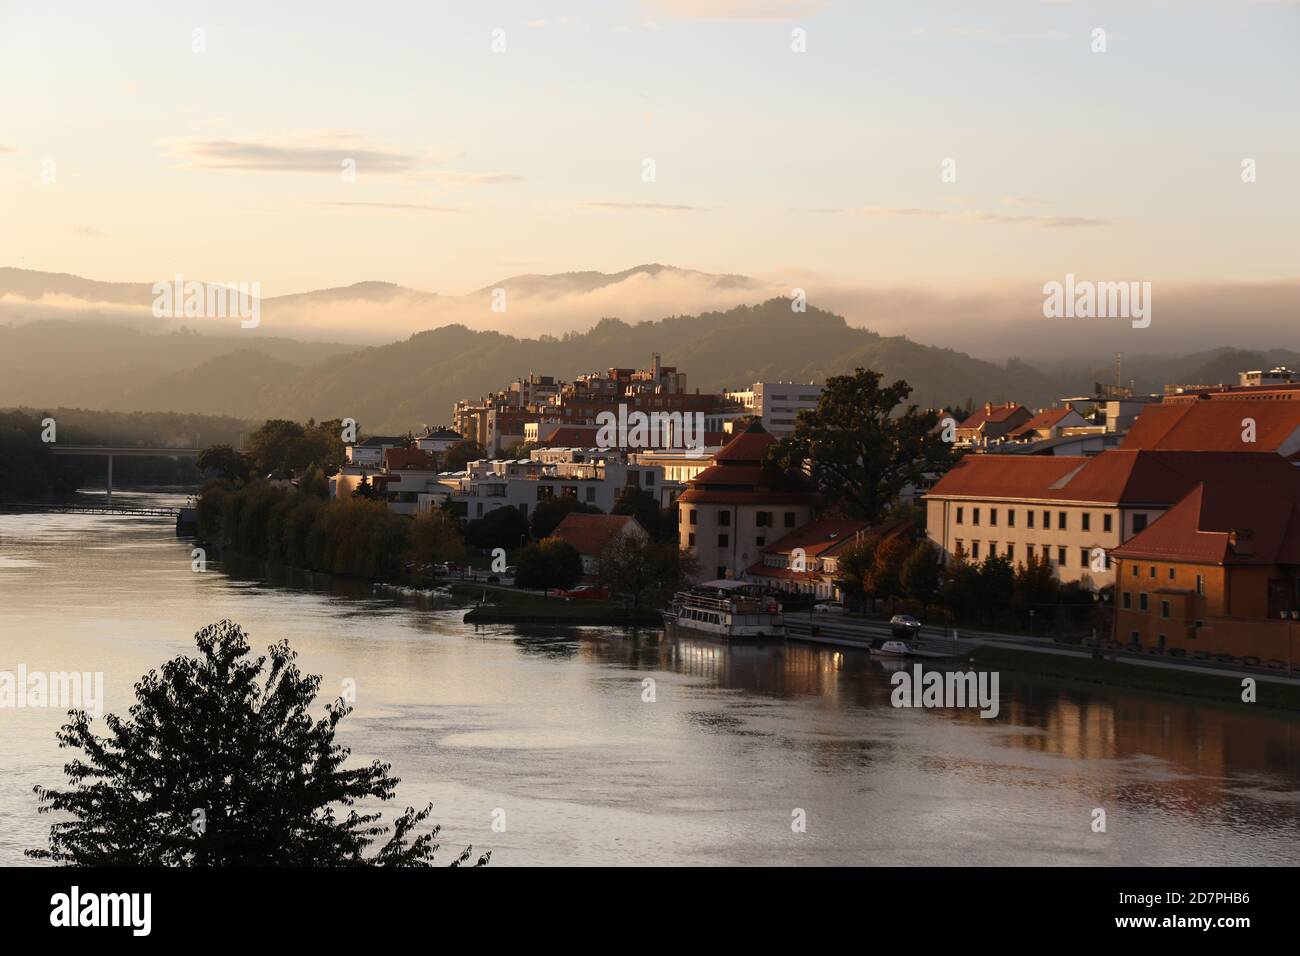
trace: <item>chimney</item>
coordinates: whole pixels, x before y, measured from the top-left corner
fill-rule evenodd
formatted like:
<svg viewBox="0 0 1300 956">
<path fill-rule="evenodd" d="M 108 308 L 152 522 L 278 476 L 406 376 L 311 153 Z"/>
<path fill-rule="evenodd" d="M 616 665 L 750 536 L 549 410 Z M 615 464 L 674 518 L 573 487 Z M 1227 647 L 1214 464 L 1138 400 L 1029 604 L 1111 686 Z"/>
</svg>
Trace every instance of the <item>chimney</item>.
<svg viewBox="0 0 1300 956">
<path fill-rule="evenodd" d="M 1253 542 L 1253 530 L 1248 529 L 1233 529 L 1229 531 L 1229 545 L 1234 553 L 1240 555 L 1251 555 L 1255 553 Z"/>
</svg>

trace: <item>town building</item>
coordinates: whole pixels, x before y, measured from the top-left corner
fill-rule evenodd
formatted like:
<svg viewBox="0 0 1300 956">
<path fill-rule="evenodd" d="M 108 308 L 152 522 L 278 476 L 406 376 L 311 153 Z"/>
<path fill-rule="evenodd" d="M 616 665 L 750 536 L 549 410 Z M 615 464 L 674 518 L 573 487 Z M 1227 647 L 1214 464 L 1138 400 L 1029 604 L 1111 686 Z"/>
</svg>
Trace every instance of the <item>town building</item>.
<svg viewBox="0 0 1300 956">
<path fill-rule="evenodd" d="M 1245 474 L 1286 476 L 1292 469 L 1279 455 L 1245 452 L 1198 452 L 1113 449 L 1092 457 L 968 455 L 959 460 L 926 495 L 928 534 L 946 561 L 959 553 L 977 562 L 994 553 L 1021 564 L 1030 556 L 1049 559 L 1062 583 L 1076 581 L 1096 589 L 1115 583 L 1108 554 L 1151 524 L 1201 481 L 1230 479 Z"/>
<path fill-rule="evenodd" d="M 759 560 L 764 546 L 807 523 L 818 498 L 813 482 L 800 470 L 781 471 L 766 462 L 768 450 L 777 440 L 756 420 L 714 456 L 713 464 L 693 476 L 678 499 L 680 547 L 696 558 L 700 574 L 706 579 L 740 578 L 746 569 Z"/>
<path fill-rule="evenodd" d="M 839 556 L 866 535 L 876 535 L 880 540 L 908 534 L 914 526 L 907 520 L 895 520 L 873 527 L 861 520 L 839 516 L 827 516 L 809 522 L 761 549 L 761 560 L 746 569 L 743 579 L 785 592 L 810 595 L 818 599 L 844 600 L 844 596 L 837 582 Z"/>
<path fill-rule="evenodd" d="M 600 553 L 616 538 L 629 535 L 644 541 L 649 535 L 634 517 L 625 515 L 570 513 L 564 517 L 551 536 L 571 544 L 581 557 L 584 576 L 593 576 L 596 572 Z"/>
<path fill-rule="evenodd" d="M 1128 647 L 1175 656 L 1226 657 L 1246 663 L 1293 667 L 1300 663 L 1300 473 L 1287 465 L 1280 474 L 1272 467 L 1267 478 L 1245 469 L 1235 478 L 1202 482 L 1189 489 L 1165 515 L 1113 551 L 1116 575 L 1115 641 Z"/>
<path fill-rule="evenodd" d="M 958 424 L 955 431 L 955 444 L 966 447 L 985 446 L 1006 439 L 1011 432 L 1027 424 L 1035 416 L 1029 409 L 1015 402 L 999 405 L 987 403 Z"/>
<path fill-rule="evenodd" d="M 1128 449 L 1183 451 L 1246 451 L 1275 453 L 1294 461 L 1300 461 L 1300 402 L 1284 401 L 1259 402 L 1240 399 L 1202 397 L 1198 399 L 1177 399 L 1149 407 L 1136 421 L 1125 437 L 1121 447 Z"/>
<path fill-rule="evenodd" d="M 346 461 L 350 464 L 377 468 L 382 465 L 384 454 L 389 448 L 403 448 L 408 446 L 409 442 L 405 436 L 371 436 L 359 442 L 348 444 L 345 448 Z"/>
<path fill-rule="evenodd" d="M 793 434 L 799 411 L 816 409 L 824 386 L 813 383 L 802 384 L 790 382 L 756 382 L 745 391 L 724 391 L 723 396 L 728 403 L 737 406 L 740 414 L 751 415 L 759 419 L 766 431 L 780 438 Z"/>
</svg>

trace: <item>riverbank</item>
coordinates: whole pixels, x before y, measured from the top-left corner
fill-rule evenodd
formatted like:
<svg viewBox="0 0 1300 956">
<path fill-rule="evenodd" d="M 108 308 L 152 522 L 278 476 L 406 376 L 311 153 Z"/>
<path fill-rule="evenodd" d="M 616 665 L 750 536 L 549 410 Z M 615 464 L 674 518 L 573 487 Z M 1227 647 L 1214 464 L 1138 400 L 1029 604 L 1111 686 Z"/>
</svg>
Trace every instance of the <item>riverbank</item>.
<svg viewBox="0 0 1300 956">
<path fill-rule="evenodd" d="M 478 602 L 466 612 L 463 621 L 473 624 L 516 624 L 521 623 L 571 625 L 637 626 L 662 626 L 660 612 L 645 608 L 628 608 L 615 602 L 565 599 L 553 595 L 545 596 L 532 592 L 470 582 L 454 582 L 447 586 L 454 597 Z"/>
<path fill-rule="evenodd" d="M 969 658 L 977 668 L 1021 673 L 1037 677 L 1045 677 L 1081 684 L 1152 692 L 1183 697 L 1207 699 L 1243 707 L 1300 712 L 1300 685 L 1253 675 L 1256 684 L 1255 703 L 1243 703 L 1242 677 L 1132 663 L 1120 660 L 997 646 L 983 645 L 970 652 Z"/>
</svg>

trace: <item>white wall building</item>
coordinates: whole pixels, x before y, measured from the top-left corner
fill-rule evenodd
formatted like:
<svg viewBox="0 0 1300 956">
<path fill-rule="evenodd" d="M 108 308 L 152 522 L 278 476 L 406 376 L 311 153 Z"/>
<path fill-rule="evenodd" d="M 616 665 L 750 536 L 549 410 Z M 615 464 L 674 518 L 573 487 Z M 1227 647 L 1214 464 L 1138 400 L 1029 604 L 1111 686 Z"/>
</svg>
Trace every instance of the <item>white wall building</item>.
<svg viewBox="0 0 1300 956">
<path fill-rule="evenodd" d="M 753 383 L 748 391 L 724 391 L 724 397 L 740 404 L 746 412 L 759 418 L 765 430 L 778 438 L 785 437 L 793 432 L 798 411 L 816 408 L 822 391 L 823 385 L 782 382 L 768 383 Z"/>
</svg>

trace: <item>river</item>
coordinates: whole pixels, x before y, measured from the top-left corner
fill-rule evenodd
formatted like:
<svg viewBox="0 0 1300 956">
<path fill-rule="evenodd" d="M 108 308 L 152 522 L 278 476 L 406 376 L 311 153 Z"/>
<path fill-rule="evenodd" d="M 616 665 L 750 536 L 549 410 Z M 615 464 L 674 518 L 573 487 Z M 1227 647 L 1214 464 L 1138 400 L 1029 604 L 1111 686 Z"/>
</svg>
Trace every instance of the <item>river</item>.
<svg viewBox="0 0 1300 956">
<path fill-rule="evenodd" d="M 493 852 L 493 864 L 768 864 L 917 865 L 1300 864 L 1300 722 L 1281 715 L 1001 674 L 1001 714 L 989 721 L 972 711 L 893 709 L 888 669 L 863 653 L 805 644 L 738 648 L 604 628 L 473 627 L 442 597 L 381 592 L 366 584 L 296 574 L 274 581 L 243 577 L 210 559 L 206 573 L 191 570 L 191 544 L 160 519 L 75 515 L 0 515 L 0 671 L 103 671 L 106 711 L 125 712 L 136 679 L 175 655 L 193 651 L 193 632 L 224 617 L 243 624 L 257 649 L 286 638 L 330 698 L 354 680 L 357 708 L 339 729 L 356 760 L 385 759 L 401 779 L 392 809 L 434 802 L 445 861 L 466 844 Z M 33 785 L 64 785 L 55 733 L 62 710 L 0 709 L 0 865 L 24 864 L 23 849 L 42 845 L 49 818 L 37 816 Z M 178 502 L 155 493 L 117 492 L 114 504 Z M 1106 832 L 1093 832 L 1094 809 L 1105 810 Z"/>
</svg>

